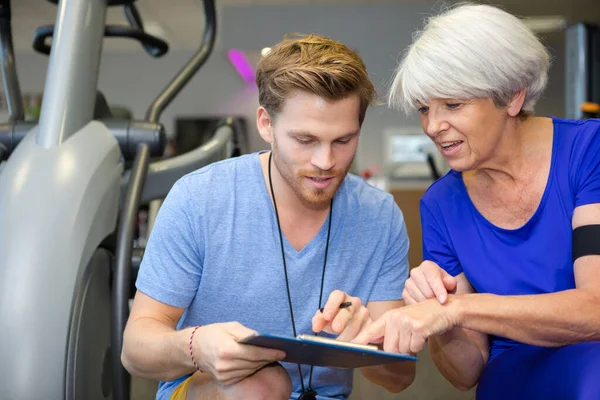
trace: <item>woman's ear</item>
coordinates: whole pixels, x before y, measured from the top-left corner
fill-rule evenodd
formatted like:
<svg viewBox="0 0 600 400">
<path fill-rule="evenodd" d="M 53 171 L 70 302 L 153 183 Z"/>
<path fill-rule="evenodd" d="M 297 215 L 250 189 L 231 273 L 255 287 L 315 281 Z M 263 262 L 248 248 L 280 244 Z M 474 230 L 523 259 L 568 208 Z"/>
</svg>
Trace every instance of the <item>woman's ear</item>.
<svg viewBox="0 0 600 400">
<path fill-rule="evenodd" d="M 261 105 L 257 110 L 257 119 L 256 117 L 258 131 L 263 139 L 268 143 L 272 143 L 272 120 L 269 114 L 266 109 Z"/>
<path fill-rule="evenodd" d="M 513 96 L 509 103 L 507 108 L 508 114 L 512 117 L 516 117 L 521 111 L 524 104 L 526 93 L 526 89 L 522 89 Z"/>
</svg>

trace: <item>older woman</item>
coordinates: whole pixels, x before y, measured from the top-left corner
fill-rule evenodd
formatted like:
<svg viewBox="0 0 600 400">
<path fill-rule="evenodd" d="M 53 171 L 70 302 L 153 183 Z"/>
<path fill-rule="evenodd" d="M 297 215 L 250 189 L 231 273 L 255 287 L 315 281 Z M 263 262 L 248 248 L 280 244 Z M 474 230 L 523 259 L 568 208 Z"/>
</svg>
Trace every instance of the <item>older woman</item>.
<svg viewBox="0 0 600 400">
<path fill-rule="evenodd" d="M 556 118 L 533 117 L 533 109 L 547 82 L 549 56 L 543 45 L 518 18 L 491 6 L 463 4 L 429 20 L 406 53 L 398 69 L 390 95 L 391 102 L 406 109 L 419 109 L 423 129 L 448 162 L 452 170 L 429 188 L 421 202 L 424 262 L 412 271 L 403 294 L 407 307 L 389 312 L 363 331 L 354 342 L 383 342 L 384 350 L 416 354 L 428 341 L 433 359 L 443 375 L 461 390 L 478 384 L 478 398 L 600 399 L 600 275 L 600 120 L 572 121 Z"/>
</svg>

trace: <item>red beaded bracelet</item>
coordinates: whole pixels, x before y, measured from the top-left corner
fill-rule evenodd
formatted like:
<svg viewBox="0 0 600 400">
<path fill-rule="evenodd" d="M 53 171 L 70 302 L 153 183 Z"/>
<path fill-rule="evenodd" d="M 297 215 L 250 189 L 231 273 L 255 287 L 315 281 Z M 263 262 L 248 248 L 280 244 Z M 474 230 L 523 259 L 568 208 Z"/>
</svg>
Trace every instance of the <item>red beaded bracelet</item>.
<svg viewBox="0 0 600 400">
<path fill-rule="evenodd" d="M 193 330 L 190 337 L 190 346 L 189 344 L 191 358 L 195 367 L 198 371 L 203 372 L 198 366 L 196 362 L 194 357 L 192 348 L 193 338 L 196 331 L 200 326 L 196 326 Z"/>
</svg>

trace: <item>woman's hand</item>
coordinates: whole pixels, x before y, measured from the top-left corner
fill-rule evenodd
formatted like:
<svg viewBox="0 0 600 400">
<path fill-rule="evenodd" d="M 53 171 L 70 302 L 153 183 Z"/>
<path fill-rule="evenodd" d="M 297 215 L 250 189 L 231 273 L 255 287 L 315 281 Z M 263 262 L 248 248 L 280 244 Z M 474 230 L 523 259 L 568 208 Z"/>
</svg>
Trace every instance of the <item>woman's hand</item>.
<svg viewBox="0 0 600 400">
<path fill-rule="evenodd" d="M 365 327 L 351 342 L 360 344 L 383 343 L 383 351 L 407 354 L 415 354 L 423 349 L 429 337 L 443 334 L 449 331 L 458 324 L 457 317 L 453 311 L 451 297 L 444 306 L 436 299 L 431 299 L 415 304 L 388 311 L 382 317 Z"/>
<path fill-rule="evenodd" d="M 445 304 L 448 298 L 448 293 L 455 293 L 457 286 L 457 280 L 449 274 L 435 263 L 430 261 L 424 261 L 419 267 L 413 268 L 410 272 L 410 277 L 406 282 L 402 297 L 406 305 L 410 305 L 423 302 L 429 299 L 437 298 L 441 304 Z"/>
</svg>

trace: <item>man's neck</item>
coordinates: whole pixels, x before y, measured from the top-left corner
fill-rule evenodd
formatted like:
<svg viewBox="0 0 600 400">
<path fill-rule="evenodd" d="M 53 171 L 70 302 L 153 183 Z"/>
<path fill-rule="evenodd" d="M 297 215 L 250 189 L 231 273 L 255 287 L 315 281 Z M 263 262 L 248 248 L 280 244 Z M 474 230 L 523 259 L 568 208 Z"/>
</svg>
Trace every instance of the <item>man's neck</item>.
<svg viewBox="0 0 600 400">
<path fill-rule="evenodd" d="M 273 182 L 273 190 L 276 200 L 278 217 L 283 235 L 287 238 L 288 242 L 298 251 L 305 247 L 318 233 L 327 219 L 330 210 L 329 203 L 320 207 L 311 207 L 302 202 L 281 176 L 274 165 L 271 165 L 271 175 Z M 269 153 L 265 153 L 260 155 L 260 161 L 267 190 L 273 202 L 270 186 L 268 171 Z"/>
</svg>

